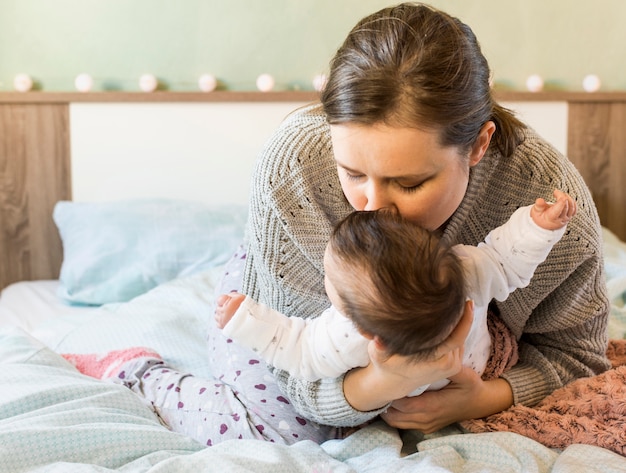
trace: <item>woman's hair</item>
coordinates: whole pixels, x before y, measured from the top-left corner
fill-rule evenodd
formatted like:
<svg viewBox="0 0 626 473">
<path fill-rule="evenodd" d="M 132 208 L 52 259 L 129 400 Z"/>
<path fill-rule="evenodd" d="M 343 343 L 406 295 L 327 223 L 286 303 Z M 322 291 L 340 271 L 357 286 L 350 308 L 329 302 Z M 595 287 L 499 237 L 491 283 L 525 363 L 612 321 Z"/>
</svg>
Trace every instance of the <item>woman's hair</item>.
<svg viewBox="0 0 626 473">
<path fill-rule="evenodd" d="M 462 315 L 466 296 L 463 268 L 457 255 L 434 234 L 394 213 L 383 210 L 371 211 L 359 211 L 351 213 L 336 226 L 330 240 L 329 253 L 340 274 L 333 273 L 328 275 L 337 292 L 340 302 L 338 309 L 355 324 L 362 333 L 377 335 L 384 344 L 387 352 L 391 354 L 413 355 L 420 359 L 427 357 L 447 338 L 458 323 Z"/>
<path fill-rule="evenodd" d="M 521 140 L 519 130 L 524 126 L 512 113 L 495 102 L 491 94 L 489 66 L 470 27 L 450 15 L 424 4 L 404 3 L 394 7 L 386 8 L 363 19 L 353 28 L 331 62 L 328 81 L 321 94 L 321 101 L 330 124 L 355 123 L 370 125 L 381 122 L 389 125 L 441 130 L 440 140 L 443 146 L 455 145 L 463 152 L 469 151 L 484 124 L 491 119 L 496 125 L 496 131 L 492 141 L 506 157 L 511 155 Z"/>
</svg>

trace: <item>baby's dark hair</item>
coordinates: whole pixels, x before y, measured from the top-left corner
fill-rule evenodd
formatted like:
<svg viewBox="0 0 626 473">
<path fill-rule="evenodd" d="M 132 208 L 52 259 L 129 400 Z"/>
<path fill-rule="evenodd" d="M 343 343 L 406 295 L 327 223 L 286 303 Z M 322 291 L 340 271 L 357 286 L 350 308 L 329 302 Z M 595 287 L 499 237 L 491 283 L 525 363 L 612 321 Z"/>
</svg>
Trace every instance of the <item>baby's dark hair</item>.
<svg viewBox="0 0 626 473">
<path fill-rule="evenodd" d="M 389 211 L 355 211 L 340 222 L 335 228 L 329 243 L 330 256 L 338 269 L 347 273 L 345 277 L 334 274 L 329 277 L 337 292 L 341 306 L 337 308 L 351 319 L 362 333 L 378 336 L 388 353 L 426 359 L 449 336 L 461 318 L 466 298 L 464 273 L 459 257 L 435 234 Z"/>
</svg>

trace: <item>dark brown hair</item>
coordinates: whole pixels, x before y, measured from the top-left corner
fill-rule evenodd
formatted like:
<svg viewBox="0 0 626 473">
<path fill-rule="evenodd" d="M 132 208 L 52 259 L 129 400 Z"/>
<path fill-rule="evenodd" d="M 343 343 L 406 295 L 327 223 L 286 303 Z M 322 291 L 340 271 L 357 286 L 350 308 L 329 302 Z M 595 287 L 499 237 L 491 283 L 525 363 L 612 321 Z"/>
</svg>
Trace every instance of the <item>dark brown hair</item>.
<svg viewBox="0 0 626 473">
<path fill-rule="evenodd" d="M 463 312 L 466 294 L 462 265 L 456 254 L 434 234 L 394 213 L 383 210 L 371 211 L 359 211 L 351 213 L 336 226 L 329 243 L 330 257 L 345 277 L 336 274 L 328 275 L 337 292 L 341 304 L 338 308 L 364 333 L 379 336 L 389 354 L 414 355 L 418 358 L 424 358 L 431 354 L 441 342 L 445 340 L 456 326 Z"/>
<path fill-rule="evenodd" d="M 490 69 L 471 28 L 454 17 L 427 5 L 415 3 L 404 3 L 399 5 L 381 10 L 363 19 L 353 28 L 331 62 L 328 81 L 321 95 L 321 100 L 330 124 L 356 123 L 369 125 L 382 122 L 388 125 L 440 130 L 440 139 L 443 146 L 455 145 L 463 152 L 469 151 L 484 124 L 491 119 L 497 126 L 492 141 L 506 157 L 511 155 L 520 141 L 519 129 L 524 125 L 508 110 L 497 104 L 493 99 L 489 82 Z"/>
</svg>

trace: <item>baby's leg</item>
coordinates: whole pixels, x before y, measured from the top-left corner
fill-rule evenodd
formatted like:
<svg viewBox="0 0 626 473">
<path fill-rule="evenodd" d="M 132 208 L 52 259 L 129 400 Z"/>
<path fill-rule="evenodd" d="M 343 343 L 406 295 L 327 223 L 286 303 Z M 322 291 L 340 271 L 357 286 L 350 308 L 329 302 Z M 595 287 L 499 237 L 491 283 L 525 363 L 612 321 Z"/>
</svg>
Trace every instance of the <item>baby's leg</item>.
<svg viewBox="0 0 626 473">
<path fill-rule="evenodd" d="M 249 417 L 245 406 L 230 387 L 218 380 L 199 378 L 173 369 L 162 363 L 144 359 L 128 363 L 122 367 L 117 377 L 112 379 L 115 383 L 123 384 L 139 395 L 154 411 L 164 424 L 174 431 L 193 438 L 204 445 L 210 446 L 228 439 L 247 439 L 278 440 L 267 438 L 264 434 L 262 425 L 255 425 Z"/>
<path fill-rule="evenodd" d="M 167 366 L 157 352 L 141 347 L 133 347 L 102 354 L 63 354 L 65 358 L 84 374 L 125 386 L 137 394 L 140 399 L 151 408 L 163 425 L 174 431 L 188 436 L 208 446 L 230 439 L 257 439 L 287 444 L 303 439 L 322 441 L 326 437 L 319 437 L 316 426 L 296 416 L 289 402 L 277 390 L 270 375 L 264 365 L 259 362 L 232 369 L 231 363 L 225 360 L 216 364 L 220 378 L 199 378 Z"/>
<path fill-rule="evenodd" d="M 217 378 L 207 379 L 180 372 L 165 365 L 161 360 L 155 359 L 138 358 L 123 365 L 111 380 L 129 388 L 150 406 L 163 423 L 173 431 L 189 436 L 207 446 L 231 439 L 258 439 L 283 444 L 291 444 L 300 440 L 311 440 L 318 443 L 337 436 L 335 429 L 319 426 L 306 420 L 298 415 L 276 386 L 273 377 L 259 360 L 238 358 L 244 362 L 235 370 L 229 360 L 223 358 L 224 371 Z"/>
</svg>

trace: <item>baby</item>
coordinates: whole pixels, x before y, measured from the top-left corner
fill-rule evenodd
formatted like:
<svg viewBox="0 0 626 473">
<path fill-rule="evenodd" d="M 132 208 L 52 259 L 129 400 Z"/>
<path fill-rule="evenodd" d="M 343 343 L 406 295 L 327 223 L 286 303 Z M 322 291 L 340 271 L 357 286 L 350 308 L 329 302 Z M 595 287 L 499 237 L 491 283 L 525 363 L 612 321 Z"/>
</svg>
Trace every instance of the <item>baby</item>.
<svg viewBox="0 0 626 473">
<path fill-rule="evenodd" d="M 328 244 L 324 258 L 325 288 L 332 306 L 316 318 L 287 317 L 239 293 L 224 294 L 218 297 L 215 318 L 224 335 L 252 349 L 270 365 L 310 381 L 337 377 L 353 368 L 369 364 L 368 345 L 372 340 L 389 355 L 413 356 L 418 360 L 427 360 L 459 324 L 468 298 L 474 302 L 473 323 L 464 345 L 463 365 L 472 367 L 480 376 L 484 371 L 491 351 L 491 340 L 487 327 L 487 308 L 492 298 L 503 302 L 514 289 L 527 286 L 536 269 L 563 235 L 568 222 L 576 213 L 576 202 L 566 193 L 554 190 L 555 203 L 551 204 L 539 197 L 533 205 L 518 209 L 505 224 L 495 229 L 476 247 L 464 245 L 447 246 L 434 234 L 388 211 L 354 212 L 337 225 Z M 449 381 L 445 379 L 429 385 L 416 387 L 410 395 L 444 387 Z"/>
</svg>

